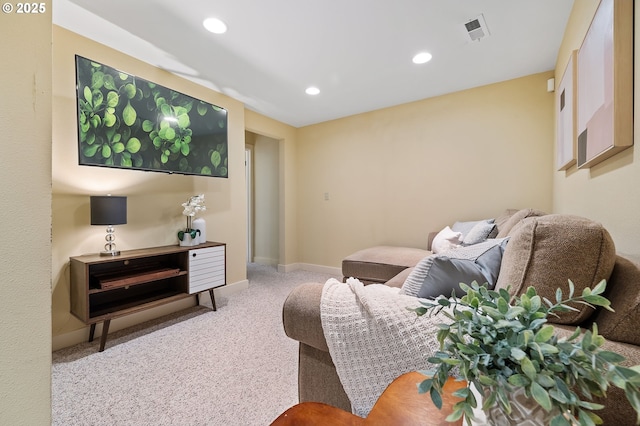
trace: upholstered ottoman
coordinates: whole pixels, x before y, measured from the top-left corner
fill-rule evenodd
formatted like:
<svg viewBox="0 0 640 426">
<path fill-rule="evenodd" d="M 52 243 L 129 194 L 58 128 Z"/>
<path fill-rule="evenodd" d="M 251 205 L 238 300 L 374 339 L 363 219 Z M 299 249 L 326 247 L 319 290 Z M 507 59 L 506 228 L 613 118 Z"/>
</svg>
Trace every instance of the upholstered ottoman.
<svg viewBox="0 0 640 426">
<path fill-rule="evenodd" d="M 432 253 L 430 251 L 416 248 L 412 248 L 391 246 L 377 246 L 364 249 L 356 252 L 343 259 L 342 264 L 342 272 L 344 279 L 351 277 L 357 278 L 362 282 L 366 284 L 375 283 L 385 283 L 398 274 L 408 268 L 414 267 L 421 260 Z"/>
</svg>

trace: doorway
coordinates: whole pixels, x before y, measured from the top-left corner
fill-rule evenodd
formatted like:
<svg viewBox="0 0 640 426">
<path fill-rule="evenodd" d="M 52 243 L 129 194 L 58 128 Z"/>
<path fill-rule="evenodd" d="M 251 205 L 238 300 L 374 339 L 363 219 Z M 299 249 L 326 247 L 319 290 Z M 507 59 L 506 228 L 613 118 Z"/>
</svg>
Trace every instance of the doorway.
<svg viewBox="0 0 640 426">
<path fill-rule="evenodd" d="M 253 206 L 253 172 L 252 174 L 253 166 L 252 158 L 253 150 L 253 145 L 247 144 L 245 147 L 245 174 L 246 182 L 247 204 L 247 254 L 246 252 L 247 262 L 252 263 L 253 261 L 253 239 L 254 241 L 253 233 L 254 223 L 253 215 L 254 211 Z"/>
<path fill-rule="evenodd" d="M 247 177 L 247 256 L 248 262 L 277 266 L 279 262 L 279 237 L 280 233 L 279 222 L 280 187 L 279 183 L 280 167 L 279 140 L 250 132 L 245 132 L 245 156 Z"/>
</svg>

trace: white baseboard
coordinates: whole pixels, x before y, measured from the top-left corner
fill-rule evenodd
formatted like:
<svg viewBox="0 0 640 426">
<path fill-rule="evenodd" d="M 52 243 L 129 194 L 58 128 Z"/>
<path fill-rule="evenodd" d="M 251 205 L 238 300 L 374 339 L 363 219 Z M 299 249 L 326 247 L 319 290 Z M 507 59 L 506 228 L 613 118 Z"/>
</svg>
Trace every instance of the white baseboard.
<svg viewBox="0 0 640 426">
<path fill-rule="evenodd" d="M 214 294 L 216 297 L 221 296 L 228 296 L 236 293 L 248 288 L 250 282 L 246 279 L 241 281 L 240 281 L 233 284 L 220 287 L 214 289 Z M 200 300 L 200 305 L 204 305 L 203 300 L 209 302 L 208 291 L 204 291 L 206 292 L 201 293 Z"/>
<path fill-rule="evenodd" d="M 286 265 L 278 264 L 278 272 L 285 272 L 283 273 L 299 270 L 305 270 L 305 271 L 321 273 L 342 277 L 342 273 L 341 268 L 313 264 L 303 263 L 295 263 Z"/>
<path fill-rule="evenodd" d="M 109 329 L 110 333 L 148 321 L 195 306 L 195 294 L 194 296 L 149 309 L 113 319 L 110 324 Z M 54 351 L 88 341 L 90 325 L 61 335 L 52 336 L 52 350 Z M 98 346 L 99 339 L 102 334 L 102 323 L 97 323 L 94 335 L 94 341 Z"/>
<path fill-rule="evenodd" d="M 196 302 L 195 294 L 194 296 L 153 308 L 114 319 L 110 322 L 109 333 L 136 325 L 195 306 Z M 52 351 L 58 350 L 88 341 L 90 325 L 86 327 L 63 334 L 52 337 Z M 248 288 L 249 283 L 246 279 L 241 281 L 214 289 L 215 296 L 226 296 L 243 290 Z M 97 323 L 93 341 L 98 345 L 99 338 L 102 334 L 102 323 Z M 202 292 L 200 298 L 200 304 L 202 305 L 204 301 L 209 301 L 208 292 Z"/>
</svg>

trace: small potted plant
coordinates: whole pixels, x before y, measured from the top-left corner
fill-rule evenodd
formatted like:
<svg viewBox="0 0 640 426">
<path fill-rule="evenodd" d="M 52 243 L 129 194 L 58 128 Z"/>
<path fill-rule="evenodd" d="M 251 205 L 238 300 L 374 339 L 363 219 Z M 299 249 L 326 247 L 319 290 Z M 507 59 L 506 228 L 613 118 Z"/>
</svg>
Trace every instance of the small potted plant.
<svg viewBox="0 0 640 426">
<path fill-rule="evenodd" d="M 540 297 L 532 286 L 520 297 L 512 297 L 507 290 L 492 291 L 474 282 L 470 285 L 459 284 L 466 294 L 461 298 L 421 300 L 421 306 L 413 310 L 419 315 L 440 313 L 449 320 L 440 325 L 437 337 L 441 349 L 427 359 L 436 369 L 424 373 L 431 376 L 419 384 L 419 393 L 430 393 L 433 402 L 438 408 L 442 406 L 441 394 L 445 382 L 451 374 L 467 381 L 468 386 L 454 393 L 460 399 L 446 420 L 455 421 L 465 416 L 468 425 L 474 417 L 473 411 L 480 405 L 472 387 L 477 390 L 482 400 L 481 407 L 491 424 L 519 424 L 512 416 L 517 399 L 529 405 L 542 408 L 541 424 L 556 426 L 603 424 L 601 418 L 593 412 L 604 407 L 592 401 L 593 396 L 604 396 L 611 384 L 624 390 L 627 398 L 636 412 L 640 413 L 640 366 L 630 368 L 620 365 L 625 360 L 619 354 L 602 349 L 605 339 L 598 334 L 597 325 L 583 333 L 578 327 L 573 334 L 566 338 L 559 337 L 552 326 L 547 323 L 549 316 L 575 309 L 568 304 L 579 303 L 611 309 L 609 300 L 602 296 L 607 285 L 604 280 L 592 289 L 586 288 L 580 296 L 574 295 L 574 284 L 569 280 L 569 295 L 564 299 L 561 289 L 556 290 L 556 302 Z M 636 420 L 640 424 L 640 414 Z"/>
<path fill-rule="evenodd" d="M 201 194 L 190 197 L 185 203 L 182 203 L 183 211 L 183 215 L 185 215 L 187 219 L 187 224 L 185 230 L 178 231 L 178 237 L 181 246 L 185 246 L 198 245 L 200 241 L 198 237 L 201 233 L 201 230 L 193 228 L 193 218 L 198 213 L 206 210 L 206 206 L 204 204 L 204 194 Z"/>
</svg>

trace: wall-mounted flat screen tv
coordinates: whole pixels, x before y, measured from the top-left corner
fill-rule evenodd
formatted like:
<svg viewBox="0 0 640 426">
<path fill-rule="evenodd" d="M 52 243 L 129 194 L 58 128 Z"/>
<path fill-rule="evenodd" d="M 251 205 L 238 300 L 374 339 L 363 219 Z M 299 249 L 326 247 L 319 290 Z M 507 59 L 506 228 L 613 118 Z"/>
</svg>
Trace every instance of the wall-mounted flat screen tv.
<svg viewBox="0 0 640 426">
<path fill-rule="evenodd" d="M 220 107 L 80 56 L 76 55 L 76 67 L 79 165 L 84 165 L 228 178 L 228 154 L 227 111 Z"/>
</svg>

